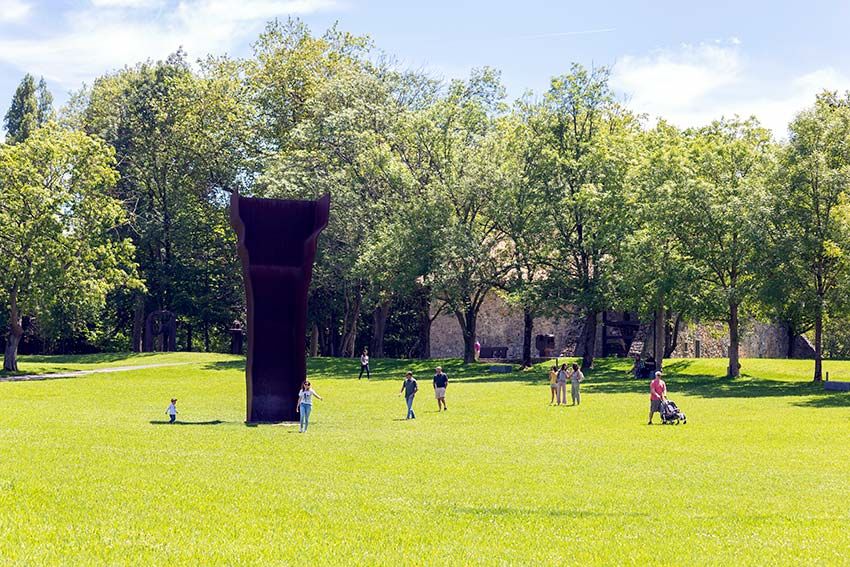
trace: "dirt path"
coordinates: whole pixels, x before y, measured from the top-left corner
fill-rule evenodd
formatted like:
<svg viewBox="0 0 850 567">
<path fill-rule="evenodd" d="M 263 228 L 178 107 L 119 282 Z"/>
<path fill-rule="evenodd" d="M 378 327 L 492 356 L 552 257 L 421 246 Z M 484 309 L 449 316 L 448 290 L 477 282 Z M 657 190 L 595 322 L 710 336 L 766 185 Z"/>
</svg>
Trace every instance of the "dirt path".
<svg viewBox="0 0 850 567">
<path fill-rule="evenodd" d="M 130 366 L 122 366 L 87 370 L 83 370 L 38 374 L 16 375 L 0 377 L 0 382 L 7 382 L 30 381 L 77 377 L 86 375 L 107 373 L 124 372 L 143 369 L 180 366 L 194 364 L 194 362 L 184 362 L 182 363 L 166 363 L 142 365 Z"/>
</svg>

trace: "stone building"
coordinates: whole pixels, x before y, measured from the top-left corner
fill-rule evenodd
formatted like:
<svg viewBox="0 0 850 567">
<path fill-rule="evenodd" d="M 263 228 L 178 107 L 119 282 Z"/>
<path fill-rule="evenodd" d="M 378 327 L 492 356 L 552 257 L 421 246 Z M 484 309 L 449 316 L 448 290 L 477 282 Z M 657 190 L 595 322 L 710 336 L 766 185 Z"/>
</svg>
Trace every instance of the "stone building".
<svg viewBox="0 0 850 567">
<path fill-rule="evenodd" d="M 522 310 L 508 305 L 497 293 L 490 293 L 483 304 L 477 321 L 477 336 L 483 350 L 495 347 L 506 347 L 506 359 L 520 359 L 522 354 L 524 325 Z M 621 356 L 636 352 L 646 352 L 652 341 L 652 321 L 642 323 L 629 313 L 607 312 L 600 316 L 597 325 L 595 356 Z M 535 319 L 532 337 L 532 356 L 581 356 L 584 318 L 568 317 L 540 317 Z M 673 358 L 728 357 L 728 331 L 724 323 L 682 323 L 679 330 L 677 346 L 673 353 Z M 742 323 L 740 352 L 742 357 L 767 358 L 787 358 L 789 336 L 784 326 L 750 320 Z M 463 357 L 463 340 L 457 318 L 451 313 L 443 313 L 434 320 L 431 330 L 431 356 L 435 358 Z M 797 338 L 794 350 L 794 358 L 813 358 L 811 346 L 804 338 Z"/>
</svg>

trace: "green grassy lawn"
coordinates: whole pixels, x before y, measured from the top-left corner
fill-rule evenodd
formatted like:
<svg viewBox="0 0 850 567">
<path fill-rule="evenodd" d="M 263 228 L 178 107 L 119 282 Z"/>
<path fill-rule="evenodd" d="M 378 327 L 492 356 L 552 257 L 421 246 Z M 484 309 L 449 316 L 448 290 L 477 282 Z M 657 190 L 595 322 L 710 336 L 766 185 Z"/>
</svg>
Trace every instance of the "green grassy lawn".
<svg viewBox="0 0 850 567">
<path fill-rule="evenodd" d="M 480 367 L 442 361 L 449 373 L 448 412 L 437 414 L 429 380 L 434 363 L 414 363 L 422 389 L 416 401 L 417 420 L 406 422 L 404 400 L 397 396 L 406 362 L 375 361 L 373 381 L 356 380 L 357 361 L 311 360 L 311 380 L 325 400 L 316 402 L 309 433 L 300 436 L 295 426 L 245 426 L 243 360 L 223 355 L 172 354 L 149 359 L 116 357 L 25 360 L 21 368 L 73 368 L 195 361 L 190 365 L 54 380 L 0 384 L 0 564 L 161 564 L 184 565 L 305 564 L 465 565 L 470 564 L 850 564 L 850 395 L 826 392 L 809 382 L 811 361 L 744 360 L 744 378 L 723 380 L 724 360 L 678 360 L 666 366 L 670 395 L 688 415 L 688 425 L 647 427 L 648 384 L 627 379 L 625 362 L 602 360 L 584 385 L 581 407 L 549 407 L 548 383 L 542 370 L 490 376 Z M 170 397 L 179 397 L 180 425 L 166 425 L 164 411 Z M 850 361 L 826 363 L 832 379 L 850 378 Z"/>
</svg>

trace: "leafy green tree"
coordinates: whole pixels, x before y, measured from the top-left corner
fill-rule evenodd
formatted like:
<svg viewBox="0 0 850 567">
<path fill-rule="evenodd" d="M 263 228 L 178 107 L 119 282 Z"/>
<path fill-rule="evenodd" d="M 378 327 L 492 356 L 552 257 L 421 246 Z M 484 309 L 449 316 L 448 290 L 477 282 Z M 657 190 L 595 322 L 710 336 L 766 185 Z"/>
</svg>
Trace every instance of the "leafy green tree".
<svg viewBox="0 0 850 567">
<path fill-rule="evenodd" d="M 17 350 L 23 332 L 22 319 L 24 315 L 38 315 L 48 310 L 56 301 L 94 307 L 102 305 L 108 293 L 118 286 L 138 286 L 132 263 L 133 246 L 129 240 L 118 235 L 117 231 L 127 220 L 121 203 L 112 194 L 116 179 L 114 152 L 102 141 L 79 132 L 64 131 L 50 125 L 34 132 L 18 144 L 0 146 L 0 247 L 5 267 L 0 273 L 0 293 L 7 311 L 10 328 L 5 349 L 4 370 L 17 371 Z"/>
<path fill-rule="evenodd" d="M 494 135 L 490 137 L 487 152 L 498 166 L 493 178 L 494 190 L 491 199 L 485 204 L 487 215 L 504 240 L 504 246 L 492 252 L 508 267 L 508 272 L 500 284 L 507 302 L 522 309 L 524 322 L 523 335 L 522 363 L 526 368 L 532 365 L 532 342 L 534 319 L 544 311 L 544 283 L 549 271 L 546 260 L 547 242 L 551 236 L 551 214 L 546 197 L 545 181 L 538 176 L 537 160 L 540 153 L 540 142 L 528 125 L 528 112 L 521 105 L 518 111 L 497 120 Z"/>
<path fill-rule="evenodd" d="M 250 174 L 247 144 L 252 110 L 242 83 L 240 66 L 226 59 L 202 60 L 199 73 L 193 72 L 182 53 L 176 53 L 163 62 L 142 64 L 98 79 L 85 97 L 80 121 L 88 132 L 104 138 L 116 151 L 120 176 L 116 192 L 129 208 L 131 224 L 125 232 L 136 244 L 136 258 L 148 289 L 137 292 L 132 317 L 131 347 L 140 351 L 144 318 L 147 312 L 163 309 L 172 310 L 187 330 L 187 343 L 193 328 L 203 332 L 205 349 L 212 349 L 210 336 L 223 335 L 234 319 L 241 318 L 242 308 L 240 273 L 232 232 L 228 227 L 226 194 L 244 185 Z M 199 242 L 205 245 L 199 253 Z"/>
<path fill-rule="evenodd" d="M 42 126 L 54 119 L 53 98 L 52 94 L 49 90 L 45 80 L 42 76 L 39 81 L 36 91 L 37 109 L 37 125 Z"/>
<path fill-rule="evenodd" d="M 813 323 L 815 354 L 814 381 L 822 380 L 823 335 L 824 321 L 829 315 L 840 316 L 847 308 L 845 297 L 850 286 L 850 176 L 850 94 L 823 92 L 817 99 L 814 105 L 800 113 L 791 124 L 789 143 L 781 154 L 779 175 L 773 196 L 773 214 L 784 236 L 777 247 L 786 255 L 782 263 L 786 267 L 777 276 L 786 276 L 798 286 L 792 305 L 797 312 L 804 312 Z"/>
<path fill-rule="evenodd" d="M 4 123 L 7 133 L 6 140 L 9 144 L 20 142 L 29 137 L 38 126 L 38 101 L 36 95 L 36 88 L 34 79 L 32 75 L 26 74 L 14 93 L 11 105 L 4 118 Z"/>
<path fill-rule="evenodd" d="M 700 313 L 700 298 L 696 283 L 696 274 L 684 257 L 684 250 L 674 231 L 674 200 L 693 182 L 686 138 L 676 127 L 662 121 L 652 129 L 643 133 L 635 143 L 639 144 L 640 156 L 630 175 L 631 192 L 628 209 L 622 220 L 628 227 L 618 263 L 618 285 L 619 299 L 626 308 L 638 312 L 654 321 L 653 338 L 650 349 L 659 368 L 675 347 L 677 322 L 684 316 Z"/>
<path fill-rule="evenodd" d="M 457 318 L 463 336 L 465 362 L 473 361 L 478 314 L 488 293 L 503 283 L 509 269 L 501 260 L 498 252 L 504 244 L 503 234 L 497 229 L 488 209 L 500 181 L 499 165 L 491 151 L 500 134 L 495 126 L 495 119 L 504 110 L 502 102 L 504 95 L 497 73 L 490 69 L 475 70 L 468 81 L 453 81 L 443 96 L 417 114 L 417 119 L 411 123 L 407 133 L 413 139 L 403 145 L 425 158 L 416 169 L 422 172 L 421 186 L 447 214 L 441 230 L 441 243 L 435 255 L 436 261 L 433 271 L 425 277 L 426 284 Z"/>
<path fill-rule="evenodd" d="M 684 259 L 696 273 L 699 280 L 701 293 L 705 295 L 706 317 L 725 319 L 729 330 L 729 359 L 728 376 L 735 377 L 740 374 L 739 352 L 741 307 L 758 289 L 758 271 L 755 267 L 759 234 L 763 229 L 766 178 L 771 164 L 772 147 L 770 134 L 753 119 L 717 121 L 706 127 L 688 132 L 689 157 L 693 171 L 691 181 L 667 200 L 672 212 L 671 227 L 680 244 Z"/>
<path fill-rule="evenodd" d="M 532 124 L 541 141 L 540 175 L 547 179 L 547 195 L 553 211 L 554 232 L 551 241 L 549 288 L 548 296 L 554 307 L 567 310 L 566 315 L 575 316 L 574 309 L 584 320 L 582 367 L 589 368 L 593 363 L 598 315 L 606 308 L 612 296 L 617 250 L 622 243 L 625 229 L 626 179 L 632 160 L 633 138 L 637 131 L 637 123 L 631 115 L 616 104 L 608 82 L 609 72 L 605 67 L 589 70 L 574 64 L 570 74 L 553 78 L 549 89 L 536 109 Z"/>
</svg>

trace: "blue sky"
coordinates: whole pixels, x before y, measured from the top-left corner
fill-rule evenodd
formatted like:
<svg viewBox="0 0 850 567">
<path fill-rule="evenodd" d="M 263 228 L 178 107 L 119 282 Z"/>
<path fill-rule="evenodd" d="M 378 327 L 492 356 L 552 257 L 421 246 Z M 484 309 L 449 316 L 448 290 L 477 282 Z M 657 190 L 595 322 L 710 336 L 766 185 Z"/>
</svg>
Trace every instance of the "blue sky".
<svg viewBox="0 0 850 567">
<path fill-rule="evenodd" d="M 850 19 L 850 3 L 836 0 L 800 2 L 762 1 L 686 1 L 508 2 L 337 0 L 0 0 L 0 108 L 4 115 L 15 86 L 25 72 L 45 76 L 58 101 L 65 101 L 68 93 L 101 73 L 148 58 L 162 58 L 182 45 L 193 59 L 209 53 L 244 55 L 267 19 L 292 15 L 303 18 L 318 34 L 337 20 L 342 29 L 371 36 L 379 48 L 397 57 L 403 64 L 449 78 L 466 75 L 471 68 L 486 65 L 500 69 L 510 97 L 519 97 L 525 90 L 544 91 L 551 76 L 567 72 L 571 62 L 612 66 L 612 83 L 629 106 L 654 118 L 662 116 L 682 126 L 697 125 L 727 114 L 755 115 L 782 136 L 786 123 L 823 88 L 850 90 L 850 49 L 846 40 L 846 24 Z"/>
</svg>

